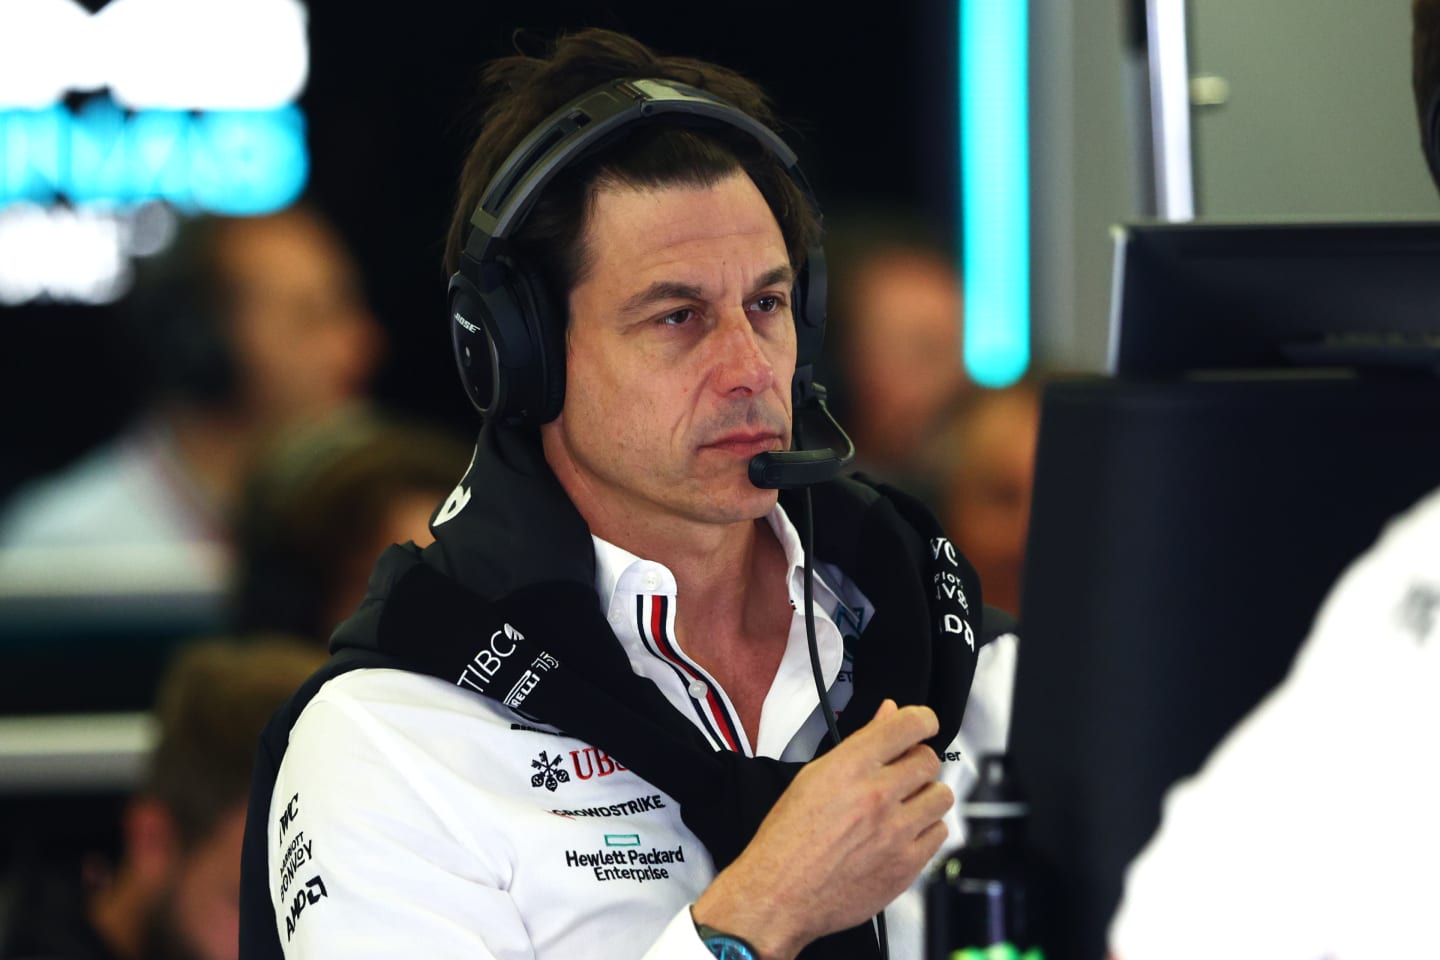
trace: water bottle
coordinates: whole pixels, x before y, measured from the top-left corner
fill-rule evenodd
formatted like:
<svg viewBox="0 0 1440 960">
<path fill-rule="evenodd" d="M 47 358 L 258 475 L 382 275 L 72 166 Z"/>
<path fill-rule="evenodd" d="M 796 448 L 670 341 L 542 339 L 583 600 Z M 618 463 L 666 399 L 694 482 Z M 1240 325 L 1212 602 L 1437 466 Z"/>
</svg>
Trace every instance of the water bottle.
<svg viewBox="0 0 1440 960">
<path fill-rule="evenodd" d="M 1033 876 L 1027 851 L 1026 820 L 1028 809 L 1008 769 L 1005 755 L 989 754 L 981 758 L 977 783 L 961 805 L 967 831 L 965 844 L 942 857 L 927 882 L 925 896 L 926 960 L 1043 960 L 1044 954 L 1037 940 Z"/>
</svg>

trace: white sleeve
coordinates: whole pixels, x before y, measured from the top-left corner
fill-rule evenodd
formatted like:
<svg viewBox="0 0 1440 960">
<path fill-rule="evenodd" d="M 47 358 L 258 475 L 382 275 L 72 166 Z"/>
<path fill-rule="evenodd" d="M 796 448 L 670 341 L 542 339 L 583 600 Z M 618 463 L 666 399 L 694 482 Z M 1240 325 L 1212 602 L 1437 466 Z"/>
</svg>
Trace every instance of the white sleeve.
<svg viewBox="0 0 1440 960">
<path fill-rule="evenodd" d="M 1393 868 L 1408 857 L 1429 871 L 1424 845 L 1434 843 L 1433 812 L 1423 809 L 1435 797 L 1435 780 L 1416 759 L 1432 754 L 1437 712 L 1435 626 L 1415 623 L 1406 612 L 1420 583 L 1440 584 L 1440 499 L 1433 498 L 1389 529 L 1381 542 L 1348 570 L 1327 599 L 1288 677 L 1217 748 L 1198 775 L 1172 789 L 1164 805 L 1161 827 L 1127 872 L 1123 901 L 1110 927 L 1110 950 L 1121 960 L 1229 957 L 1306 958 L 1347 955 L 1341 946 L 1396 927 L 1392 919 L 1365 914 L 1374 904 L 1391 914 L 1405 890 L 1436 889 L 1433 875 L 1413 884 Z M 1386 954 L 1361 946 L 1361 956 Z"/>
<path fill-rule="evenodd" d="M 386 741 L 394 735 L 350 702 L 315 699 L 296 722 L 272 795 L 268 833 L 269 880 L 279 937 L 287 958 L 325 957 L 372 958 L 403 956 L 520 959 L 534 956 L 521 917 L 496 880 L 500 862 L 488 863 L 474 854 L 469 829 L 438 793 L 404 768 L 404 746 Z"/>
<path fill-rule="evenodd" d="M 678 912 L 654 943 L 644 955 L 643 960 L 714 960 L 714 957 L 698 936 L 690 910 L 690 904 Z"/>
<path fill-rule="evenodd" d="M 364 705 L 344 696 L 327 697 L 324 689 L 297 720 L 273 790 L 267 832 L 269 886 L 281 945 L 288 960 L 325 957 L 374 958 L 405 956 L 491 960 L 533 960 L 535 952 L 525 919 L 506 890 L 518 858 L 503 828 L 489 826 L 483 809 L 458 809 L 434 765 L 415 762 L 416 747 L 394 728 L 377 721 Z M 679 911 L 649 947 L 638 938 L 630 955 L 651 960 L 714 960 L 695 932 L 688 905 Z M 556 903 L 556 908 L 582 914 L 584 905 Z M 498 796 L 491 807 L 506 803 Z"/>
</svg>

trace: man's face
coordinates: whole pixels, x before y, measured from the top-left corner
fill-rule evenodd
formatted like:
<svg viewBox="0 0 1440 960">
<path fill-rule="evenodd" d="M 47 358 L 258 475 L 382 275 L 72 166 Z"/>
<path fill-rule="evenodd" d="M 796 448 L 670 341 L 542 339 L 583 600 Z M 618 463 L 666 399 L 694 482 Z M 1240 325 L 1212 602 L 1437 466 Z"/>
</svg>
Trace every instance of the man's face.
<svg viewBox="0 0 1440 960">
<path fill-rule="evenodd" d="M 147 954 L 159 960 L 236 960 L 238 952 L 240 863 L 246 810 L 242 802 L 221 818 L 213 831 L 190 849 L 177 853 L 167 888 L 154 905 L 148 937 Z"/>
<path fill-rule="evenodd" d="M 244 395 L 252 411 L 268 421 L 282 422 L 291 418 L 321 416 L 362 395 L 381 353 L 381 333 L 364 300 L 353 263 L 338 237 L 326 225 L 300 210 L 231 224 L 217 250 L 222 274 L 232 288 L 234 301 L 230 333 L 238 361 Z"/>
<path fill-rule="evenodd" d="M 748 461 L 759 452 L 788 449 L 790 442 L 790 391 L 797 347 L 791 309 L 792 270 L 779 226 L 752 180 L 739 172 L 710 187 L 672 186 L 650 190 L 611 185 L 598 190 L 583 236 L 590 267 L 570 296 L 565 402 L 561 415 L 542 429 L 547 459 L 592 529 L 604 537 L 641 525 L 666 529 L 671 522 L 725 524 L 762 517 L 775 504 L 776 491 L 758 489 L 747 480 Z"/>
<path fill-rule="evenodd" d="M 936 256 L 903 250 L 881 254 L 862 265 L 847 287 L 852 300 L 847 313 L 855 318 L 847 367 L 852 389 L 852 421 L 861 458 L 874 464 L 903 465 L 919 446 L 937 414 L 965 384 L 960 350 L 962 294 L 955 268 Z"/>
</svg>

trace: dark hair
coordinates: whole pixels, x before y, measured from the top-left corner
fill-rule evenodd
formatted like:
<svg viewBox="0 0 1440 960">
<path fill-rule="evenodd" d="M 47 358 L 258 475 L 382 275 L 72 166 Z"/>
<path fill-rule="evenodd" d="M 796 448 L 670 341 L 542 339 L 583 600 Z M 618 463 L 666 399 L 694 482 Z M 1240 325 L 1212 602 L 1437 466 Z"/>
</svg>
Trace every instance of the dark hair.
<svg viewBox="0 0 1440 960">
<path fill-rule="evenodd" d="M 582 241 L 584 225 L 598 187 L 612 183 L 643 188 L 674 184 L 711 185 L 738 170 L 744 170 L 762 194 L 779 224 L 793 268 L 800 269 L 808 249 L 819 241 L 820 221 L 804 194 L 774 157 L 744 133 L 713 130 L 698 131 L 658 122 L 632 132 L 561 174 L 548 186 L 512 240 L 512 253 L 537 269 L 554 301 L 562 306 L 587 269 Z M 446 270 L 456 271 L 470 225 L 470 217 L 499 165 L 526 135 L 559 107 L 606 81 L 624 78 L 657 78 L 682 82 L 711 92 L 772 129 L 778 128 L 767 98 L 759 86 L 729 69 L 695 59 L 658 55 L 633 38 L 609 30 L 589 29 L 557 39 L 548 59 L 515 54 L 492 62 L 483 72 L 482 95 L 489 105 L 483 116 L 483 127 L 464 164 L 446 249 Z"/>
<path fill-rule="evenodd" d="M 245 643 L 227 640 L 197 641 L 181 649 L 161 679 L 154 711 L 160 737 L 150 762 L 144 793 L 162 804 L 174 819 L 181 844 L 188 848 L 210 836 L 221 819 L 247 799 L 258 738 L 272 715 L 325 657 L 318 649 L 283 639 L 264 639 Z"/>
<path fill-rule="evenodd" d="M 1431 128 L 1430 109 L 1440 96 L 1440 0 L 1414 0 L 1412 10 L 1413 23 L 1412 42 L 1412 79 L 1423 144 L 1433 177 L 1440 187 L 1440 141 L 1440 133 Z"/>
<path fill-rule="evenodd" d="M 431 426 L 359 411 L 288 429 L 269 443 L 248 472 L 236 520 L 237 562 L 233 616 L 235 630 L 280 632 L 324 642 L 335 625 L 329 618 L 357 553 L 372 546 L 391 503 L 410 493 L 434 493 L 437 505 L 463 474 L 472 449 L 447 432 Z"/>
</svg>

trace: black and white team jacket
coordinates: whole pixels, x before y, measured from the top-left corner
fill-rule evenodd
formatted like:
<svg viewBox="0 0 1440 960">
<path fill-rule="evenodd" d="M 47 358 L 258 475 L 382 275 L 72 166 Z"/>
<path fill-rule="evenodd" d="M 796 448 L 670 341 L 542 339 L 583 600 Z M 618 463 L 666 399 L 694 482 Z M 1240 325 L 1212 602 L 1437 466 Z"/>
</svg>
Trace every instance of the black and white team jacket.
<svg viewBox="0 0 1440 960">
<path fill-rule="evenodd" d="M 670 957 L 709 960 L 687 910 L 735 850 L 708 850 L 684 815 L 727 790 L 729 777 L 679 776 L 646 749 L 655 731 L 685 739 L 697 757 L 760 764 L 809 760 L 820 747 L 826 728 L 811 676 L 803 620 L 803 559 L 797 530 L 781 506 L 767 517 L 788 558 L 787 587 L 796 611 L 785 653 L 755 731 L 744 730 L 724 690 L 687 656 L 674 634 L 676 586 L 670 570 L 591 536 L 531 440 L 506 428 L 486 427 L 467 475 L 432 520 L 438 542 L 425 550 L 392 547 L 378 563 L 367 599 L 331 640 L 335 656 L 277 715 L 262 739 L 246 834 L 242 883 L 242 957 Z M 941 777 L 960 797 L 968 791 L 980 753 L 1004 749 L 1016 642 L 992 614 L 982 623 L 974 573 L 944 537 L 906 524 L 918 508 L 899 494 L 845 479 L 816 488 L 814 612 L 822 670 L 843 731 L 864 725 L 881 696 L 933 704 L 942 718 Z M 448 613 L 461 653 L 451 670 L 429 612 L 447 599 L 413 601 L 405 589 L 424 574 L 495 602 L 480 615 Z M 920 898 L 913 889 L 888 908 L 892 957 L 921 956 Z M 630 738 L 624 715 L 640 700 L 646 705 L 646 733 Z M 954 810 L 947 818 L 953 844 L 962 840 L 962 825 Z M 571 613 L 577 595 L 590 610 Z"/>
</svg>

